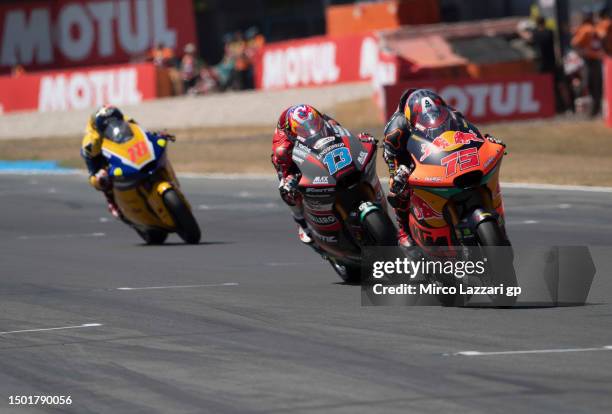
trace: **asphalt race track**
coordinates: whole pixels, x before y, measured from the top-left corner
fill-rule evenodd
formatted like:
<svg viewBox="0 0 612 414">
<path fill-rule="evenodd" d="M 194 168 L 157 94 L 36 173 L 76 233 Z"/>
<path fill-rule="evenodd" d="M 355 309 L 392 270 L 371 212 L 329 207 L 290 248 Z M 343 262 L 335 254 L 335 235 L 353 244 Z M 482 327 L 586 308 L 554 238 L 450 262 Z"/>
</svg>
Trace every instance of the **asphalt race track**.
<svg viewBox="0 0 612 414">
<path fill-rule="evenodd" d="M 499 309 L 465 309 L 434 307 L 361 307 L 359 286 L 342 285 L 330 267 L 297 241 L 295 228 L 271 180 L 183 179 L 184 187 L 205 233 L 201 246 L 185 246 L 173 235 L 166 246 L 144 247 L 133 231 L 109 217 L 101 196 L 89 188 L 83 175 L 1 175 L 0 184 L 0 412 L 149 413 L 575 413 L 612 413 L 612 350 L 603 347 L 612 345 L 612 281 L 609 268 L 599 268 L 586 307 Z M 611 258 L 612 230 L 612 193 L 519 189 L 505 190 L 509 232 L 514 244 L 593 245 L 603 258 Z M 54 408 L 9 406 L 9 395 L 71 395 L 73 405 Z M 482 355 L 456 355 L 462 351 L 494 352 Z M 544 350 L 534 353 L 496 352 Z"/>
</svg>

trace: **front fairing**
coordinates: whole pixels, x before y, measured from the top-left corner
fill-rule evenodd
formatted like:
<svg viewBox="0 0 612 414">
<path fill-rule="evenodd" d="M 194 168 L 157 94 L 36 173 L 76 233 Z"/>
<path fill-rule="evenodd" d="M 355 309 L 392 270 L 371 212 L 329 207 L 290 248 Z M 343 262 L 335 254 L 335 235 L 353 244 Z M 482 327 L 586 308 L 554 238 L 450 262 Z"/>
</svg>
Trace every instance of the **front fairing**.
<svg viewBox="0 0 612 414">
<path fill-rule="evenodd" d="M 330 254 L 345 261 L 350 260 L 359 260 L 361 235 L 362 230 L 360 220 L 353 220 L 352 215 L 360 203 L 366 200 L 384 205 L 382 190 L 376 173 L 375 162 L 376 145 L 372 143 L 364 143 L 358 138 L 348 133 L 312 140 L 298 141 L 293 150 L 293 159 L 301 170 L 300 189 L 303 196 L 305 218 L 318 245 Z"/>
<path fill-rule="evenodd" d="M 102 152 L 108 163 L 108 168 L 109 174 L 117 185 L 139 182 L 155 174 L 160 168 L 164 168 L 167 162 L 166 153 L 167 140 L 156 135 L 145 131 L 136 125 L 132 125 L 135 132 L 133 138 L 123 143 L 116 143 L 105 140 L 103 144 Z"/>
</svg>

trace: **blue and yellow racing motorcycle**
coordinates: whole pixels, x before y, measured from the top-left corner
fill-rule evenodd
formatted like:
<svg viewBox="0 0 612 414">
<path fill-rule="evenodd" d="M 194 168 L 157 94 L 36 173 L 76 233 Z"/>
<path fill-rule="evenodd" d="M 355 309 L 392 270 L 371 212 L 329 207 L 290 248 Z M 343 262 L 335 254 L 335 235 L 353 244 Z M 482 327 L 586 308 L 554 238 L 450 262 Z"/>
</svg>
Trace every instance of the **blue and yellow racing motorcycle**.
<svg viewBox="0 0 612 414">
<path fill-rule="evenodd" d="M 108 163 L 108 174 L 112 181 L 113 195 L 122 215 L 122 220 L 135 229 L 147 244 L 162 244 L 170 232 L 176 232 L 186 243 L 193 244 L 200 243 L 201 231 L 188 202 L 182 192 L 178 181 L 168 158 L 166 149 L 169 141 L 175 140 L 172 136 L 147 132 L 137 124 L 125 122 L 110 126 L 102 145 L 102 153 Z"/>
</svg>

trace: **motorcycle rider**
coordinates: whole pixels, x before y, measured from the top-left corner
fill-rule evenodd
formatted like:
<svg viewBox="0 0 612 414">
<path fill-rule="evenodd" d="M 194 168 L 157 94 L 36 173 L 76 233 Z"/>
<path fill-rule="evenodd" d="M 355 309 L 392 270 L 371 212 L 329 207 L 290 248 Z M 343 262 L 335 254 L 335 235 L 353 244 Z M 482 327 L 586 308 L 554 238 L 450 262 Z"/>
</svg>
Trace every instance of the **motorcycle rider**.
<svg viewBox="0 0 612 414">
<path fill-rule="evenodd" d="M 429 90 L 423 89 L 408 89 L 402 95 L 395 113 L 391 117 L 385 127 L 383 144 L 384 148 L 383 157 L 388 167 L 390 178 L 388 199 L 389 203 L 394 209 L 398 226 L 398 243 L 406 248 L 415 244 L 410 231 L 408 220 L 408 216 L 410 205 L 410 189 L 408 183 L 408 179 L 414 167 L 412 156 L 419 158 L 420 154 L 411 154 L 408 148 L 408 142 L 414 129 L 433 138 L 448 130 L 455 129 L 461 125 L 467 130 L 478 131 L 462 114 L 447 104 L 440 96 Z M 505 146 L 503 142 L 485 133 L 485 138 L 492 142 Z"/>
<path fill-rule="evenodd" d="M 300 104 L 286 108 L 280 115 L 272 140 L 272 151 L 271 160 L 277 172 L 279 183 L 280 196 L 289 207 L 295 221 L 298 225 L 298 237 L 305 245 L 313 242 L 306 222 L 303 216 L 302 195 L 297 191 L 299 180 L 300 171 L 297 165 L 293 162 L 292 153 L 296 140 L 303 140 L 317 136 L 324 137 L 332 135 L 334 127 L 340 127 L 339 123 L 329 116 L 320 112 L 310 105 Z M 366 133 L 362 133 L 357 136 L 364 142 L 370 142 L 375 141 L 374 137 Z"/>
<path fill-rule="evenodd" d="M 125 220 L 118 207 L 115 202 L 112 190 L 112 183 L 107 171 L 107 161 L 102 152 L 102 146 L 104 139 L 112 139 L 120 134 L 127 137 L 132 137 L 131 126 L 137 123 L 132 119 L 126 118 L 122 112 L 116 107 L 111 105 L 104 105 L 96 110 L 90 117 L 88 121 L 82 143 L 81 154 L 86 164 L 89 174 L 89 183 L 97 190 L 103 192 L 107 200 L 109 212 L 118 219 Z"/>
</svg>

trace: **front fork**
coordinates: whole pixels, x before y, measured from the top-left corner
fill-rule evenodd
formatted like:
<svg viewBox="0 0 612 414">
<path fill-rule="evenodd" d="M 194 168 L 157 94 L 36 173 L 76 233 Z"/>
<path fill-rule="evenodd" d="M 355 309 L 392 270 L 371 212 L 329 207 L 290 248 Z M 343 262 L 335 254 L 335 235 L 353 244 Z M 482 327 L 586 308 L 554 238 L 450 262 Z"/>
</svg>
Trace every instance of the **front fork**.
<svg viewBox="0 0 612 414">
<path fill-rule="evenodd" d="M 476 231 L 477 227 L 482 223 L 486 221 L 496 221 L 506 236 L 503 216 L 493 207 L 490 194 L 481 186 L 478 190 L 482 204 L 482 207 L 473 208 L 468 214 L 463 213 L 462 217 L 459 217 L 458 208 L 454 200 L 449 200 L 446 207 L 455 235 L 456 239 L 466 245 L 477 245 Z"/>
</svg>

